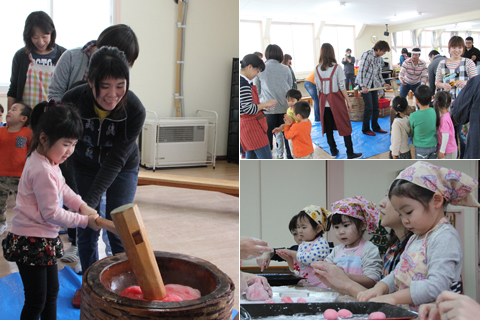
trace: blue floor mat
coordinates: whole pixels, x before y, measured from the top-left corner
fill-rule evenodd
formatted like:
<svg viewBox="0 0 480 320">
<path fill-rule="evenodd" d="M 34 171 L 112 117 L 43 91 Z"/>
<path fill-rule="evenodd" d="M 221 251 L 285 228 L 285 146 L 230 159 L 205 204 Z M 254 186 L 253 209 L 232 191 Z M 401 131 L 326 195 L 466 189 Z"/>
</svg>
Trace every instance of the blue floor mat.
<svg viewBox="0 0 480 320">
<path fill-rule="evenodd" d="M 378 118 L 379 127 L 389 132 L 384 134 L 376 133 L 376 136 L 369 136 L 362 133 L 362 121 L 351 121 L 352 129 L 352 141 L 355 154 L 356 153 L 363 153 L 363 158 L 368 158 L 388 151 L 391 144 L 390 125 L 390 116 L 382 118 Z M 326 135 L 322 137 L 322 130 L 320 122 L 316 122 L 312 119 L 310 119 L 312 123 L 311 137 L 314 144 L 318 146 L 328 153 L 331 154 Z M 338 135 L 338 131 L 334 131 L 334 136 L 339 152 L 337 159 L 347 159 L 346 150 L 343 137 Z"/>
<path fill-rule="evenodd" d="M 24 295 L 23 284 L 19 273 L 17 272 L 6 276 L 0 279 L 0 301 L 1 319 L 19 319 L 24 303 Z M 72 320 L 76 319 L 80 319 L 80 309 L 75 309 L 72 304 L 72 299 L 77 289 L 80 289 L 82 284 L 82 276 L 75 274 L 73 270 L 68 266 L 66 266 L 61 270 L 59 272 L 59 284 L 60 286 L 57 303 L 57 319 L 68 319 Z M 237 315 L 238 311 L 233 308 L 232 319 Z"/>
<path fill-rule="evenodd" d="M 19 319 L 24 303 L 24 293 L 22 280 L 18 272 L 6 276 L 0 279 L 0 308 L 2 315 L 2 319 Z M 77 275 L 69 266 L 65 266 L 62 270 L 59 271 L 59 282 L 60 288 L 57 303 L 57 319 L 80 319 L 80 310 L 73 307 L 72 300 L 76 290 L 81 288 L 82 280 L 82 276 Z"/>
</svg>

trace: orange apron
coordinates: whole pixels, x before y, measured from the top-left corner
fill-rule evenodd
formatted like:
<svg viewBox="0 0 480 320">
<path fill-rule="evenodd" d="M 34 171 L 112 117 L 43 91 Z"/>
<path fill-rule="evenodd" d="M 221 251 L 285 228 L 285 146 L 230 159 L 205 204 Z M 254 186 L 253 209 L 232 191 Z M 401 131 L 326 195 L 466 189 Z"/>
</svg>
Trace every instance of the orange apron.
<svg viewBox="0 0 480 320">
<path fill-rule="evenodd" d="M 320 119 L 322 126 L 322 136 L 325 134 L 324 117 L 326 101 L 328 101 L 333 117 L 335 121 L 334 130 L 338 130 L 339 136 L 348 136 L 352 134 L 352 129 L 350 120 L 347 109 L 345 105 L 345 100 L 341 92 L 342 91 L 332 92 L 332 79 L 338 65 L 339 64 L 335 64 L 330 77 L 325 79 L 321 77 L 317 66 L 316 71 L 318 76 L 321 82 L 319 87 L 323 88 L 323 81 L 329 81 L 330 93 L 326 94 L 322 92 L 319 92 Z"/>
<path fill-rule="evenodd" d="M 25 86 L 23 95 L 22 100 L 33 108 L 40 102 L 44 101 L 48 101 L 47 92 L 48 94 L 48 88 L 52 78 L 55 66 L 51 66 L 36 64 L 33 59 L 30 52 L 29 57 L 31 61 L 27 71 Z"/>
<path fill-rule="evenodd" d="M 244 151 L 247 151 L 259 149 L 265 147 L 269 142 L 267 134 L 268 128 L 266 117 L 262 110 L 255 115 L 242 114 L 240 117 L 240 142 Z M 252 85 L 252 102 L 256 104 L 260 104 L 258 93 L 255 85 Z"/>
</svg>

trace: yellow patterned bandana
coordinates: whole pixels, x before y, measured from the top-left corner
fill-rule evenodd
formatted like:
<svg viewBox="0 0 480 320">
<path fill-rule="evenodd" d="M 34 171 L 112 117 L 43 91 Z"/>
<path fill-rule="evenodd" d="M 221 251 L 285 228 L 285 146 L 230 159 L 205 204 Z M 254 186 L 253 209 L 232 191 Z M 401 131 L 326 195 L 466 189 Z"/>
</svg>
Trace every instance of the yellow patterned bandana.
<svg viewBox="0 0 480 320">
<path fill-rule="evenodd" d="M 323 230 L 326 230 L 327 224 L 328 219 L 327 218 L 330 213 L 329 211 L 319 206 L 314 205 L 310 205 L 300 210 L 302 211 L 309 215 L 312 219 L 320 225 L 321 225 Z"/>
</svg>

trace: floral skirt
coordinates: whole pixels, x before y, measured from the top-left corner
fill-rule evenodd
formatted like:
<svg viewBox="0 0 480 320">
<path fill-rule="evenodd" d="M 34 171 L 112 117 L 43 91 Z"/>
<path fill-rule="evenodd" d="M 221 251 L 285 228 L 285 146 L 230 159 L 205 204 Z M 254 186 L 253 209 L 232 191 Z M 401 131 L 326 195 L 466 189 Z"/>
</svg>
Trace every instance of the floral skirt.
<svg viewBox="0 0 480 320">
<path fill-rule="evenodd" d="M 3 253 L 5 258 L 7 261 L 21 263 L 30 266 L 40 266 L 55 265 L 57 262 L 57 258 L 61 258 L 64 255 L 63 244 L 59 236 L 55 238 L 45 238 L 22 236 L 15 235 L 9 232 L 6 238 L 2 242 Z"/>
</svg>

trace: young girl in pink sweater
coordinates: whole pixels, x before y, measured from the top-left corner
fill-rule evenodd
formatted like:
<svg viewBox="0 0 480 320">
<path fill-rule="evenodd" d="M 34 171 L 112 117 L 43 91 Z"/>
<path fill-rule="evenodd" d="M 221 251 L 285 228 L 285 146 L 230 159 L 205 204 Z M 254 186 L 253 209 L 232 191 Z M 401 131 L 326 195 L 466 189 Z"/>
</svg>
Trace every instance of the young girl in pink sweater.
<svg viewBox="0 0 480 320">
<path fill-rule="evenodd" d="M 78 139 L 82 136 L 83 128 L 80 116 L 69 106 L 43 102 L 36 106 L 31 115 L 31 124 L 33 131 L 32 145 L 27 155 L 27 159 L 19 183 L 11 230 L 2 242 L 4 257 L 9 261 L 16 263 L 24 286 L 25 302 L 20 319 L 56 319 L 56 304 L 59 287 L 56 259 L 63 255 L 63 245 L 58 235 L 59 227 L 89 227 L 98 231 L 102 226 L 114 229 L 113 223 L 103 219 L 67 186 L 58 165 L 64 162 L 73 152 Z M 64 204 L 75 212 L 63 210 Z"/>
</svg>

